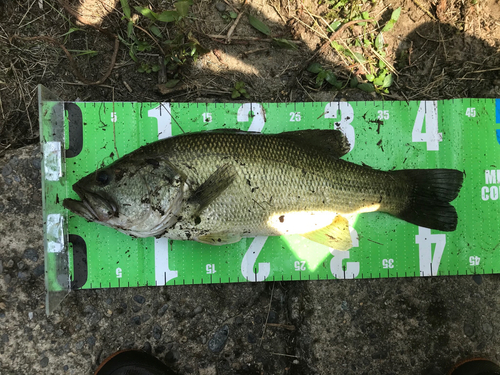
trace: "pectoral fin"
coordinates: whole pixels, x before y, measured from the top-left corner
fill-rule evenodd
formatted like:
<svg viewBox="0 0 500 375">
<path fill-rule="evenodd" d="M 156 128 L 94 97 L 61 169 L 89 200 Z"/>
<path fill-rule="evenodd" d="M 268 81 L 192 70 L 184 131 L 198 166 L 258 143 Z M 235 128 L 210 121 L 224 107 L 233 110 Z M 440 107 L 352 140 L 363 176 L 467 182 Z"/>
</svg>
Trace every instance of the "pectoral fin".
<svg viewBox="0 0 500 375">
<path fill-rule="evenodd" d="M 352 246 L 352 242 L 348 223 L 347 219 L 339 215 L 337 215 L 331 224 L 318 230 L 303 234 L 302 236 L 316 242 L 337 250 L 349 250 Z"/>
<path fill-rule="evenodd" d="M 241 240 L 243 238 L 240 236 L 227 233 L 212 233 L 195 238 L 196 241 L 202 243 L 213 245 L 223 245 L 235 243 Z"/>
<path fill-rule="evenodd" d="M 231 164 L 226 164 L 221 166 L 202 184 L 198 187 L 189 199 L 189 202 L 199 204 L 196 215 L 198 215 L 230 186 L 236 177 L 236 171 Z"/>
</svg>

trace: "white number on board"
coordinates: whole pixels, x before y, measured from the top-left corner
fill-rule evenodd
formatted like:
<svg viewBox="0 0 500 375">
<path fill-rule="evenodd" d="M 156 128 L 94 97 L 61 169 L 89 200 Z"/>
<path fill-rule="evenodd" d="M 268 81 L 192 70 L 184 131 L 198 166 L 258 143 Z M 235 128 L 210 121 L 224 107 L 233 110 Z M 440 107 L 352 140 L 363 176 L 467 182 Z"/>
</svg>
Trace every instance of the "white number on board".
<svg viewBox="0 0 500 375">
<path fill-rule="evenodd" d="M 203 118 L 203 122 L 205 123 L 209 123 L 212 122 L 212 113 L 204 113 L 202 114 Z"/>
<path fill-rule="evenodd" d="M 158 133 L 158 139 L 162 139 L 167 138 L 172 136 L 172 132 L 171 121 L 172 121 L 170 109 L 170 103 L 161 103 L 159 106 L 148 111 L 148 117 L 153 117 L 157 119 Z"/>
<path fill-rule="evenodd" d="M 476 256 L 470 256 L 469 258 L 469 262 L 470 266 L 479 266 L 480 262 L 480 257 Z"/>
<path fill-rule="evenodd" d="M 156 285 L 165 285 L 169 281 L 173 279 L 178 277 L 178 271 L 174 270 L 170 270 L 169 265 L 169 239 L 164 237 L 159 238 L 155 238 L 155 277 Z"/>
<path fill-rule="evenodd" d="M 343 264 L 343 259 L 349 259 L 350 251 L 342 251 L 333 249 L 329 249 L 333 257 L 330 262 L 330 269 L 333 276 L 337 278 L 354 279 L 359 275 L 360 271 L 360 262 L 346 262 L 345 270 Z M 359 247 L 359 239 L 357 231 L 353 228 L 349 226 L 353 247 Z"/>
<path fill-rule="evenodd" d="M 476 117 L 476 109 L 474 108 L 467 108 L 465 113 L 467 117 Z"/>
<path fill-rule="evenodd" d="M 426 142 L 428 151 L 439 151 L 439 144 L 442 140 L 442 133 L 438 133 L 438 124 L 437 101 L 422 101 L 420 104 L 415 121 L 412 133 L 412 142 Z M 422 131 L 424 124 L 425 122 L 425 132 Z"/>
<path fill-rule="evenodd" d="M 290 122 L 300 122 L 301 120 L 301 113 L 299 112 L 290 112 Z"/>
<path fill-rule="evenodd" d="M 256 264 L 257 257 L 258 257 L 268 237 L 266 236 L 256 236 L 253 240 L 247 251 L 244 256 L 241 265 L 241 272 L 245 278 L 249 281 L 263 281 L 269 276 L 270 272 L 270 263 L 266 262 Z"/>
<path fill-rule="evenodd" d="M 245 103 L 238 109 L 237 116 L 237 122 L 248 122 L 250 117 L 251 112 L 253 115 L 252 122 L 248 130 L 249 131 L 257 132 L 261 132 L 266 122 L 264 110 L 261 104 L 255 103 Z"/>
<path fill-rule="evenodd" d="M 208 274 L 212 274 L 216 273 L 215 266 L 215 264 L 207 264 L 206 267 L 206 273 Z"/>
<path fill-rule="evenodd" d="M 295 271 L 305 271 L 306 269 L 305 264 L 306 266 L 306 261 L 294 261 Z"/>
<path fill-rule="evenodd" d="M 394 260 L 392 259 L 383 259 L 383 268 L 386 269 L 390 269 L 394 268 Z"/>
<path fill-rule="evenodd" d="M 121 268 L 117 268 L 116 271 L 116 277 L 118 278 L 122 278 L 122 270 Z"/>
<path fill-rule="evenodd" d="M 418 235 L 415 236 L 415 241 L 419 246 L 419 256 L 420 272 L 421 276 L 433 276 L 437 275 L 440 263 L 446 243 L 446 234 L 432 234 L 430 228 L 418 227 L 419 231 Z M 433 252 L 432 245 L 436 244 Z"/>
<path fill-rule="evenodd" d="M 350 152 L 354 148 L 355 140 L 355 133 L 354 128 L 351 124 L 354 117 L 354 111 L 351 105 L 347 102 L 331 102 L 326 105 L 324 117 L 327 118 L 337 119 L 337 113 L 340 112 L 339 117 L 339 121 L 335 123 L 337 129 L 344 133 L 348 140 L 350 145 Z"/>
<path fill-rule="evenodd" d="M 378 110 L 378 119 L 381 120 L 388 120 L 390 118 L 389 111 L 387 110 Z"/>
</svg>

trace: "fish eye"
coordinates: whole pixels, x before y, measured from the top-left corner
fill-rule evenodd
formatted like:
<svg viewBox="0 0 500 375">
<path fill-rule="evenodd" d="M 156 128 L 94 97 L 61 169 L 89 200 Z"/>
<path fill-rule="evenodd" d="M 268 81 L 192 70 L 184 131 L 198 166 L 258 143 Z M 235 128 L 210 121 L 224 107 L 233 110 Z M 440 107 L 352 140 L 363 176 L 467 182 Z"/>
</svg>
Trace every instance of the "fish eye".
<svg viewBox="0 0 500 375">
<path fill-rule="evenodd" d="M 109 183 L 110 181 L 111 180 L 109 175 L 104 171 L 101 171 L 97 173 L 96 178 L 96 182 L 101 183 L 99 184 L 105 185 Z"/>
</svg>

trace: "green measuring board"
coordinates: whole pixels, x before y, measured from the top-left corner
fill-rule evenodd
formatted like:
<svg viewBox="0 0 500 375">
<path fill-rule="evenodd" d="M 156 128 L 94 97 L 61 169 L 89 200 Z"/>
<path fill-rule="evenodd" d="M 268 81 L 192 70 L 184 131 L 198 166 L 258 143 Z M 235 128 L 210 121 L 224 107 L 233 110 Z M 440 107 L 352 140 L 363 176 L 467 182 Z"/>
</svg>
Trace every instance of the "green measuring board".
<svg viewBox="0 0 500 375">
<path fill-rule="evenodd" d="M 441 101 L 294 103 L 192 103 L 64 102 L 55 99 L 40 87 L 41 139 L 44 151 L 43 182 L 46 252 L 47 290 L 55 294 L 68 289 L 241 282 L 246 281 L 311 280 L 480 274 L 500 272 L 500 99 L 466 99 Z M 363 213 L 349 217 L 354 246 L 349 252 L 331 249 L 298 236 L 264 237 L 249 238 L 227 246 L 212 246 L 194 242 L 152 238 L 136 239 L 69 213 L 61 205 L 65 197 L 78 198 L 70 187 L 82 177 L 143 145 L 173 135 L 221 128 L 249 130 L 270 133 L 306 129 L 341 129 L 351 142 L 351 150 L 344 159 L 383 170 L 423 168 L 454 168 L 465 172 L 464 186 L 454 203 L 459 217 L 457 231 L 442 232 L 412 225 L 383 213 Z"/>
</svg>

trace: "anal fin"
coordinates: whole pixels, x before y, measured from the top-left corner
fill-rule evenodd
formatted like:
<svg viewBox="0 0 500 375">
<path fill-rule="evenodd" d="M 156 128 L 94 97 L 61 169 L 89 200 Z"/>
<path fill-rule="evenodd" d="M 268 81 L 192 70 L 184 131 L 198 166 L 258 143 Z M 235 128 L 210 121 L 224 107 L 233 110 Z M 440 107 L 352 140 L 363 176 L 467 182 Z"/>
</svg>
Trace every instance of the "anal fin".
<svg viewBox="0 0 500 375">
<path fill-rule="evenodd" d="M 318 230 L 302 234 L 300 235 L 310 240 L 321 244 L 337 250 L 349 250 L 352 246 L 352 242 L 350 233 L 348 220 L 342 216 L 337 215 L 331 224 Z"/>
</svg>

